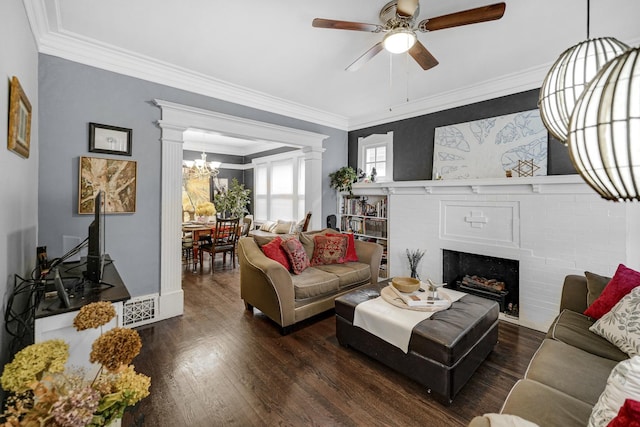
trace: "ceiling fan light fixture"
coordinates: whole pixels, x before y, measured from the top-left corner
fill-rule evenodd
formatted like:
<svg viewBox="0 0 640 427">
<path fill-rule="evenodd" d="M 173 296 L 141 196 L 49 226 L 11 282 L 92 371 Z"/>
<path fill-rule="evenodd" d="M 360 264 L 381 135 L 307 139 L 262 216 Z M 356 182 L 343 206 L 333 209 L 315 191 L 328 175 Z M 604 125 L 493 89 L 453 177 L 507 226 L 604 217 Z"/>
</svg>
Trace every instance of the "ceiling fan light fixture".
<svg viewBox="0 0 640 427">
<path fill-rule="evenodd" d="M 415 32 L 408 28 L 401 27 L 392 30 L 386 34 L 383 40 L 383 46 L 388 51 L 395 54 L 407 52 L 415 43 L 417 39 Z"/>
</svg>

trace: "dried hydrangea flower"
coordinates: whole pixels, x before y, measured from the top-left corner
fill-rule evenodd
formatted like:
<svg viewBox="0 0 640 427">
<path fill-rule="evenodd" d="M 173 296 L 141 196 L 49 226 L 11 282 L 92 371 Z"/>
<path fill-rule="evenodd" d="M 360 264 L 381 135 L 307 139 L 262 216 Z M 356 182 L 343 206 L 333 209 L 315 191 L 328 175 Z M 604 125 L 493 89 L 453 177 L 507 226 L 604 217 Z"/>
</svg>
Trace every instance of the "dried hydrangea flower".
<svg viewBox="0 0 640 427">
<path fill-rule="evenodd" d="M 90 387 L 84 387 L 80 389 L 72 389 L 64 396 L 60 397 L 60 399 L 52 405 L 51 413 L 58 425 L 68 427 L 83 427 L 87 425 L 92 421 L 94 413 L 98 407 L 100 399 L 99 393 Z"/>
<path fill-rule="evenodd" d="M 115 388 L 127 396 L 126 406 L 130 406 L 134 405 L 139 401 L 149 395 L 149 389 L 151 381 L 149 377 L 143 374 L 136 373 L 134 365 L 129 365 L 117 375 L 117 378 L 115 382 Z"/>
<path fill-rule="evenodd" d="M 90 355 L 90 361 L 93 363 L 97 362 L 104 366 L 108 371 L 115 371 L 123 365 L 129 365 L 134 357 L 138 355 L 142 346 L 141 340 L 139 335 L 135 330 L 124 328 L 114 328 L 104 333 L 94 341 Z"/>
<path fill-rule="evenodd" d="M 23 392 L 30 388 L 31 384 L 37 381 L 42 373 L 47 372 L 53 373 L 58 372 L 63 372 L 68 356 L 69 345 L 62 340 L 58 339 L 54 339 L 30 345 L 17 353 L 12 362 L 6 364 L 0 381 L 4 390 L 10 391 L 16 393 Z"/>
<path fill-rule="evenodd" d="M 80 331 L 92 328 L 97 328 L 106 324 L 117 315 L 115 309 L 111 303 L 106 301 L 101 301 L 88 304 L 82 307 L 74 319 L 73 324 L 76 330 Z"/>
</svg>

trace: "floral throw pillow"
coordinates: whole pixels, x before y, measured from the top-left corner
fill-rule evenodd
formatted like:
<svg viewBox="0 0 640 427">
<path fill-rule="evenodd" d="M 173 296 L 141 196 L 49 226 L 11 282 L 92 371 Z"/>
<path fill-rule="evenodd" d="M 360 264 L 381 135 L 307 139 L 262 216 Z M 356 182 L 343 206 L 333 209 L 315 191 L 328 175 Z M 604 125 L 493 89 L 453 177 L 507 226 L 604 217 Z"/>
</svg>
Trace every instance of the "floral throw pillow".
<svg viewBox="0 0 640 427">
<path fill-rule="evenodd" d="M 598 298 L 585 310 L 584 314 L 594 319 L 598 319 L 606 313 L 623 297 L 629 293 L 634 288 L 640 285 L 640 273 L 625 266 L 620 264 L 611 280 L 606 286 Z"/>
<path fill-rule="evenodd" d="M 281 244 L 282 247 L 286 253 L 291 264 L 292 272 L 295 274 L 301 274 L 306 268 L 310 266 L 309 260 L 307 255 L 301 243 L 297 238 L 293 237 L 282 241 Z"/>
<path fill-rule="evenodd" d="M 640 355 L 635 357 L 619 362 L 612 371 L 608 379 L 605 389 L 594 406 L 589 420 L 588 427 L 604 427 L 615 418 L 626 399 L 640 400 Z"/>
<path fill-rule="evenodd" d="M 640 287 L 635 287 L 629 294 L 624 297 L 608 312 L 593 324 L 589 329 L 596 334 L 602 336 L 631 357 L 640 355 Z"/>
<path fill-rule="evenodd" d="M 347 250 L 348 238 L 346 235 L 336 235 L 332 236 L 326 235 L 316 235 L 314 238 L 314 249 L 311 261 L 312 266 L 318 265 L 335 264 L 344 263 Z"/>
<path fill-rule="evenodd" d="M 278 262 L 282 265 L 289 271 L 291 270 L 291 266 L 287 254 L 281 245 L 282 241 L 281 237 L 277 236 L 272 240 L 268 243 L 262 246 L 261 248 L 264 254 L 268 257 Z"/>
<path fill-rule="evenodd" d="M 353 233 L 335 234 L 328 233 L 327 236 L 336 236 L 347 235 L 348 239 L 347 249 L 345 257 L 345 262 L 355 262 L 359 261 L 356 251 L 355 246 L 355 239 Z"/>
</svg>

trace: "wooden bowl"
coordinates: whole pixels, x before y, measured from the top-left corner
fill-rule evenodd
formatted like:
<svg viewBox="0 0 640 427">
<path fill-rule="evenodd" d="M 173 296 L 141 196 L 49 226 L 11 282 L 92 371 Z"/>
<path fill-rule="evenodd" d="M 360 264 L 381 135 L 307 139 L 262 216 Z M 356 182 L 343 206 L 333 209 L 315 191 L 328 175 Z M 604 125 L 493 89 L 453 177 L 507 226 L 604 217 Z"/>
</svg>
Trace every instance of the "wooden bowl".
<svg viewBox="0 0 640 427">
<path fill-rule="evenodd" d="M 407 277 L 396 277 L 392 279 L 392 285 L 401 292 L 410 293 L 415 291 L 420 288 L 420 280 L 415 278 Z"/>
</svg>

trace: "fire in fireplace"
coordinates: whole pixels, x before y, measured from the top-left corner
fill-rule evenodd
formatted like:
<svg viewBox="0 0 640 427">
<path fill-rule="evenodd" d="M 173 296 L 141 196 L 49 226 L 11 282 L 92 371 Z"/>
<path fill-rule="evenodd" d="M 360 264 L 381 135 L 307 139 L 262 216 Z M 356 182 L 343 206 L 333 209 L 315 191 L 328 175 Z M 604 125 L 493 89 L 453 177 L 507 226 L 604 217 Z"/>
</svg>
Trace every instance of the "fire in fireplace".
<svg viewBox="0 0 640 427">
<path fill-rule="evenodd" d="M 497 301 L 500 306 L 500 311 L 511 316 L 518 317 L 519 307 L 519 261 L 476 254 L 447 250 L 443 250 L 443 280 L 447 287 Z"/>
</svg>

